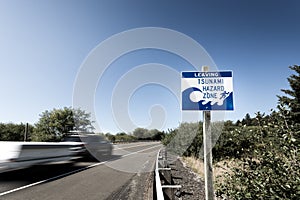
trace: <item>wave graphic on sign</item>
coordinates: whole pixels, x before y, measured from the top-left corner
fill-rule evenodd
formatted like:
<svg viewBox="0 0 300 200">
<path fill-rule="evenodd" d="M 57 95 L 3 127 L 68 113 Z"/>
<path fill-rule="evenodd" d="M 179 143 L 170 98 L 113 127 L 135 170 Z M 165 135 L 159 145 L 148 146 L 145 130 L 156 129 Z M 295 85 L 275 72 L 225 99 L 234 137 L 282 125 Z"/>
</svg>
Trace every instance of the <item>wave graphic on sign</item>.
<svg viewBox="0 0 300 200">
<path fill-rule="evenodd" d="M 193 102 L 190 98 L 191 93 L 196 92 L 202 92 L 199 88 L 193 87 L 189 88 L 188 88 L 182 92 L 182 110 L 233 110 L 233 92 L 232 92 L 229 94 L 227 96 L 224 100 L 222 105 L 214 104 L 212 105 L 213 102 L 212 101 L 208 101 L 202 100 L 198 102 Z"/>
</svg>

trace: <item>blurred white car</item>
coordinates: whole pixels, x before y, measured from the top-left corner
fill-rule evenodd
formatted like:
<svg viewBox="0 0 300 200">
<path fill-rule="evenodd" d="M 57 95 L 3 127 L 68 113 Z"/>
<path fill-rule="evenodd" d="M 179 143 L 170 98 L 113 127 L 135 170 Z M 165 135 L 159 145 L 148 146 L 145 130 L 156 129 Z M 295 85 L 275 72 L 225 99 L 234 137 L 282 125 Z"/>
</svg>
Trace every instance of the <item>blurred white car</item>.
<svg viewBox="0 0 300 200">
<path fill-rule="evenodd" d="M 0 173 L 13 170 L 25 168 L 35 165 L 55 163 L 69 161 L 79 158 L 77 150 L 83 150 L 84 145 L 82 143 L 74 142 L 27 142 L 5 141 L 0 141 Z"/>
<path fill-rule="evenodd" d="M 78 144 L 72 151 L 77 153 L 78 154 L 83 156 L 87 156 L 91 155 L 95 157 L 97 157 L 105 155 L 110 155 L 112 154 L 113 146 L 110 142 L 106 140 L 103 136 L 94 134 L 88 134 L 81 132 L 77 132 L 79 133 L 72 133 L 66 136 L 62 141 L 65 142 L 78 142 Z"/>
</svg>

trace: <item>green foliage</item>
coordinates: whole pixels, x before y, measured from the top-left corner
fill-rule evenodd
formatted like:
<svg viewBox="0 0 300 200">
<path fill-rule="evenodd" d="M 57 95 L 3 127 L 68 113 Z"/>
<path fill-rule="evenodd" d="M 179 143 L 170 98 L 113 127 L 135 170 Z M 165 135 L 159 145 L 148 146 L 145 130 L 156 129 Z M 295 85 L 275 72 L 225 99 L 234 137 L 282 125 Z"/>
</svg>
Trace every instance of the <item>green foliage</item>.
<svg viewBox="0 0 300 200">
<path fill-rule="evenodd" d="M 297 73 L 292 75 L 291 75 L 288 79 L 291 89 L 282 89 L 281 91 L 288 95 L 289 96 L 278 96 L 279 100 L 280 103 L 289 109 L 290 113 L 291 119 L 293 122 L 300 123 L 300 67 L 299 65 L 289 66 L 290 69 L 295 71 Z"/>
<path fill-rule="evenodd" d="M 233 158 L 240 157 L 246 154 L 248 149 L 256 144 L 259 139 L 254 137 L 254 135 L 260 133 L 259 128 L 251 126 L 250 127 L 244 126 L 241 127 L 234 125 L 232 121 L 227 121 L 225 122 L 214 122 L 211 124 L 212 140 L 212 144 L 214 145 L 213 152 L 213 156 L 215 161 L 221 160 L 225 158 Z M 202 122 L 198 123 L 182 123 L 177 129 L 171 130 L 167 133 L 162 141 L 163 144 L 168 147 L 173 151 L 181 155 L 184 154 L 184 156 L 191 156 L 199 158 L 203 158 L 203 151 L 202 147 L 203 141 L 203 127 Z"/>
<path fill-rule="evenodd" d="M 151 140 L 160 141 L 164 138 L 165 133 L 162 131 L 160 131 L 156 129 L 153 129 L 149 130 L 149 135 Z"/>
<path fill-rule="evenodd" d="M 165 133 L 160 131 L 156 129 L 152 129 L 150 130 L 143 128 L 136 128 L 133 132 L 133 134 L 127 134 L 124 132 L 118 133 L 115 135 L 113 135 L 109 133 L 105 134 L 105 135 L 109 141 L 114 142 L 132 142 L 144 140 L 151 140 L 158 141 L 162 140 L 163 137 L 164 139 Z"/>
<path fill-rule="evenodd" d="M 203 140 L 203 136 L 202 123 L 194 123 L 190 125 L 193 127 L 194 127 L 197 132 L 196 131 L 196 135 L 191 144 L 184 154 L 184 156 L 189 156 L 196 157 L 201 157 L 203 152 L 201 148 L 202 146 Z"/>
<path fill-rule="evenodd" d="M 242 157 L 238 157 L 241 161 L 239 165 L 231 169 L 231 173 L 227 173 L 223 178 L 223 182 L 217 185 L 217 195 L 222 198 L 235 199 L 300 199 L 300 154 L 299 152 L 300 144 L 300 67 L 295 65 L 291 69 L 296 71 L 299 75 L 293 75 L 288 79 L 292 90 L 281 90 L 291 97 L 279 96 L 279 104 L 277 107 L 278 111 L 273 111 L 270 115 L 265 116 L 259 112 L 256 115 L 257 127 L 253 136 L 248 138 L 250 144 L 246 148 L 247 154 L 244 153 Z M 244 130 L 242 135 L 250 135 L 249 130 Z M 228 136 L 224 135 L 225 144 Z"/>
<path fill-rule="evenodd" d="M 123 133 L 117 133 L 115 136 L 115 142 L 133 142 L 137 140 L 135 136 L 126 134 L 127 133 L 121 132 Z"/>
<path fill-rule="evenodd" d="M 223 131 L 213 149 L 213 155 L 214 161 L 218 161 L 223 159 L 236 158 L 240 158 L 246 155 L 247 154 L 249 149 L 251 149 L 255 148 L 255 145 L 258 139 L 253 136 L 258 133 L 258 131 L 256 127 L 248 127 L 245 126 L 241 127 L 235 127 L 234 130 L 223 130 Z"/>
<path fill-rule="evenodd" d="M 141 140 L 156 140 L 160 141 L 164 136 L 164 132 L 162 132 L 156 129 L 152 129 L 150 130 L 143 128 L 137 128 L 133 131 L 133 135 L 136 139 Z"/>
<path fill-rule="evenodd" d="M 86 111 L 80 109 L 68 108 L 63 108 L 69 110 L 70 109 L 72 112 L 71 118 L 73 118 L 73 124 L 70 125 L 72 126 L 67 126 L 69 129 L 74 130 L 85 131 L 90 130 L 94 130 L 94 128 L 92 124 L 94 122 L 89 118 L 91 118 L 91 114 L 86 112 Z M 66 124 L 69 125 L 71 124 Z"/>
<path fill-rule="evenodd" d="M 224 182 L 218 185 L 217 194 L 223 198 L 238 199 L 300 199 L 300 163 L 299 142 L 294 135 L 299 134 L 299 129 L 288 125 L 285 120 L 282 112 L 273 112 L 269 118 L 263 122 L 261 116 L 257 116 L 259 123 L 263 123 L 268 125 L 260 125 L 258 131 L 262 134 L 254 134 L 254 138 L 256 141 L 251 145 L 256 145 L 248 148 L 248 154 L 241 158 L 241 164 L 237 167 L 233 168 L 231 173 L 226 173 Z"/>
<path fill-rule="evenodd" d="M 177 132 L 177 129 L 168 129 L 168 130 L 165 134 L 163 139 L 161 141 L 163 145 L 167 146 L 175 136 Z"/>
<path fill-rule="evenodd" d="M 8 124 L 0 123 L 0 141 L 24 141 L 25 125 L 26 124 L 20 123 L 22 124 L 6 123 Z M 34 128 L 32 125 L 29 125 L 28 130 L 29 133 L 32 133 Z"/>
<path fill-rule="evenodd" d="M 144 138 L 148 137 L 148 130 L 144 128 L 137 128 L 133 131 L 133 135 L 137 138 Z"/>
<path fill-rule="evenodd" d="M 253 121 L 251 118 L 249 113 L 248 112 L 245 116 L 245 117 L 242 121 L 242 125 L 251 126 L 252 125 L 252 121 Z"/>
<path fill-rule="evenodd" d="M 35 124 L 36 127 L 34 132 L 32 135 L 32 140 L 37 141 L 60 141 L 63 136 L 69 131 L 76 130 L 85 131 L 93 129 L 92 123 L 89 118 L 90 118 L 90 114 L 83 111 L 79 109 L 74 109 L 66 107 L 62 109 L 54 109 L 51 111 L 47 110 L 41 114 L 38 123 Z"/>
<path fill-rule="evenodd" d="M 179 127 L 177 129 L 173 130 L 169 130 L 169 132 L 165 134 L 164 139 L 163 137 L 162 143 L 166 146 L 167 146 L 168 150 L 173 152 L 179 155 L 183 155 L 184 154 L 186 156 L 193 155 L 198 157 L 201 148 L 201 144 L 199 147 L 199 143 L 203 144 L 202 143 L 202 124 L 200 123 L 188 123 L 184 122 L 186 123 L 181 123 Z"/>
</svg>

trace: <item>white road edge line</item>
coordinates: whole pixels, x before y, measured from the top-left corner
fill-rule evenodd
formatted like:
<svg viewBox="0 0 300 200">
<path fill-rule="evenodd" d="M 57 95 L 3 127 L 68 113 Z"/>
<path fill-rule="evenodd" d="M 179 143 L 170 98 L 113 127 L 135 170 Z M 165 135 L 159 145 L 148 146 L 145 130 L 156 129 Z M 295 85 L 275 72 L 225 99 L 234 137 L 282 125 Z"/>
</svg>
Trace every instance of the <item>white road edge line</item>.
<svg viewBox="0 0 300 200">
<path fill-rule="evenodd" d="M 57 176 L 44 180 L 27 185 L 17 188 L 1 193 L 0 192 L 0 197 L 8 194 L 22 190 L 28 188 L 48 182 L 73 174 L 78 172 L 83 171 L 87 169 L 92 168 L 97 166 L 102 165 L 112 160 L 116 160 L 114 159 L 112 159 L 110 160 L 98 163 L 82 168 L 76 170 L 63 174 Z M 145 151 L 149 150 L 156 147 L 161 146 L 161 144 L 152 147 L 137 151 L 138 152 L 134 152 L 121 156 L 121 158 L 122 158 L 135 154 Z"/>
</svg>

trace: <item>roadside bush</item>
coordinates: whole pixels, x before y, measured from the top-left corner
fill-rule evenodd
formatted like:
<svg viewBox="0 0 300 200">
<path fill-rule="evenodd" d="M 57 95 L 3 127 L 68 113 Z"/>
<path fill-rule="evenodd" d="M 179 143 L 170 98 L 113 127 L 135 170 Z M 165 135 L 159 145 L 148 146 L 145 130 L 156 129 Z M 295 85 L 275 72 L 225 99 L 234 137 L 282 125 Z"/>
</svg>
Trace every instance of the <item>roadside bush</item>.
<svg viewBox="0 0 300 200">
<path fill-rule="evenodd" d="M 184 122 L 186 123 L 181 123 L 179 127 L 177 129 L 169 131 L 169 133 L 166 133 L 164 138 L 162 142 L 167 148 L 169 152 L 172 152 L 178 155 L 185 155 L 185 156 L 189 155 L 189 156 L 193 154 L 198 156 L 198 152 L 200 152 L 200 150 L 202 142 L 202 124 L 200 123 L 190 123 Z"/>
<path fill-rule="evenodd" d="M 273 112 L 266 125 L 257 127 L 261 134 L 254 134 L 256 141 L 253 148 L 248 149 L 249 154 L 241 159 L 241 164 L 237 167 L 231 169 L 231 173 L 226 173 L 223 183 L 217 185 L 217 195 L 222 198 L 237 199 L 300 199 L 300 165 L 299 142 L 298 138 L 299 132 L 297 124 L 289 125 L 285 119 L 285 114 L 281 112 Z"/>
<path fill-rule="evenodd" d="M 242 159 L 242 164 L 238 167 L 232 169 L 232 174 L 227 173 L 225 176 L 225 181 L 220 185 L 218 185 L 217 195 L 224 198 L 235 199 L 300 199 L 300 172 L 299 153 L 290 152 L 289 156 L 282 155 L 275 149 L 269 149 L 261 152 L 260 150 L 261 155 L 256 157 L 255 159 L 250 157 Z"/>
<path fill-rule="evenodd" d="M 218 161 L 226 159 L 235 158 L 241 159 L 242 158 L 250 155 L 253 153 L 253 149 L 257 148 L 257 145 L 262 141 L 265 136 L 266 138 L 266 133 L 262 133 L 259 129 L 258 127 L 252 126 L 249 127 L 245 126 L 240 127 L 236 126 L 233 130 L 228 130 L 224 129 L 212 151 L 213 151 L 213 157 L 214 161 L 218 162 Z"/>
</svg>

